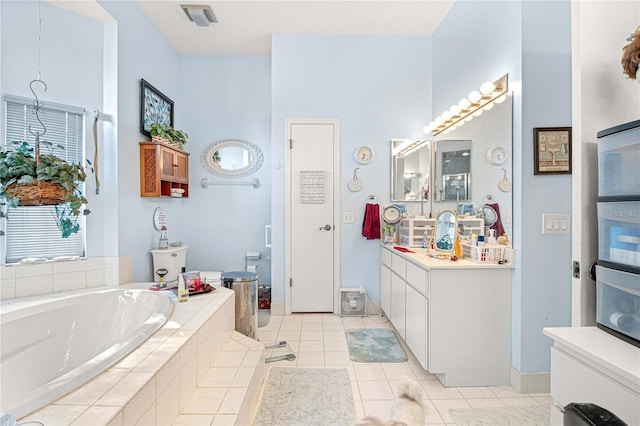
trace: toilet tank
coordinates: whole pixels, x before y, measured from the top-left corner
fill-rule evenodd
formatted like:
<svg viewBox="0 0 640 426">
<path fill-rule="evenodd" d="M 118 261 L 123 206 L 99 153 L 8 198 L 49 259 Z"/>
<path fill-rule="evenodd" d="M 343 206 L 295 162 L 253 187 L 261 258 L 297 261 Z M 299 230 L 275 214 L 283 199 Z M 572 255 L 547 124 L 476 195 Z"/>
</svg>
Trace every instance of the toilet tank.
<svg viewBox="0 0 640 426">
<path fill-rule="evenodd" d="M 188 246 L 183 245 L 178 247 L 170 247 L 166 249 L 155 249 L 151 250 L 153 261 L 153 265 L 154 281 L 157 282 L 160 280 L 160 276 L 155 272 L 159 269 L 167 269 L 168 273 L 164 277 L 164 281 L 167 282 L 176 280 L 183 267 L 186 267 L 186 254 Z"/>
</svg>

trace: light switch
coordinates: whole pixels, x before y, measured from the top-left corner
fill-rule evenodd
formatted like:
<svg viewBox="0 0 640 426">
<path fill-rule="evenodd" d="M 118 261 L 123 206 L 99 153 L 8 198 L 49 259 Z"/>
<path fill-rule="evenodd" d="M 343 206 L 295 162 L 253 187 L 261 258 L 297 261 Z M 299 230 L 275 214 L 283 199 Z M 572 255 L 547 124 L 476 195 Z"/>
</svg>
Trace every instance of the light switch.
<svg viewBox="0 0 640 426">
<path fill-rule="evenodd" d="M 343 223 L 354 223 L 354 213 L 352 212 L 343 212 Z"/>
<path fill-rule="evenodd" d="M 542 214 L 542 234 L 547 234 L 566 235 L 570 233 L 570 216 L 563 214 Z"/>
</svg>

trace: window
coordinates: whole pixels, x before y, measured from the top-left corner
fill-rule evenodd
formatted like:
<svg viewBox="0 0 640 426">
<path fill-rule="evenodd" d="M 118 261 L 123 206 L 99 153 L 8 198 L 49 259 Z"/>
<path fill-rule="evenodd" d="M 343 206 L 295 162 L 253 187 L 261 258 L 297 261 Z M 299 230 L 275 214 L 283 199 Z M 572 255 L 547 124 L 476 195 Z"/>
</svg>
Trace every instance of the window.
<svg viewBox="0 0 640 426">
<path fill-rule="evenodd" d="M 85 248 L 85 218 L 81 215 L 78 219 L 80 231 L 63 240 L 55 218 L 52 206 L 29 206 L 8 209 L 8 220 L 4 220 L 6 232 L 5 243 L 6 263 L 12 263 L 28 257 L 49 258 L 60 256 L 84 256 Z M 44 102 L 39 116 L 46 127 L 46 134 L 41 137 L 41 141 L 51 142 L 53 146 L 60 145 L 66 149 L 55 148 L 53 153 L 68 162 L 84 164 L 84 109 L 70 106 Z M 26 141 L 35 148 L 35 138 L 29 131 L 29 125 L 35 131 L 41 128 L 33 111 L 33 99 L 5 95 L 5 144 L 8 150 L 13 148 L 13 141 Z M 46 152 L 49 148 L 41 144 L 41 152 Z"/>
</svg>

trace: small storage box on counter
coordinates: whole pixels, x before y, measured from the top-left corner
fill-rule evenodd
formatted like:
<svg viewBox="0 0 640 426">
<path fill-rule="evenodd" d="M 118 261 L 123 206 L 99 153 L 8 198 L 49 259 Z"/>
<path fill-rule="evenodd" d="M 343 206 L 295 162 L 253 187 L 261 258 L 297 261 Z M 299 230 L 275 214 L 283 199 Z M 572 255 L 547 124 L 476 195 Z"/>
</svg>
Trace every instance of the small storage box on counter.
<svg viewBox="0 0 640 426">
<path fill-rule="evenodd" d="M 496 245 L 486 245 L 482 246 L 474 245 L 465 242 L 461 244 L 462 254 L 463 258 L 469 259 L 475 262 L 497 264 L 505 260 L 505 256 L 506 246 Z"/>
</svg>

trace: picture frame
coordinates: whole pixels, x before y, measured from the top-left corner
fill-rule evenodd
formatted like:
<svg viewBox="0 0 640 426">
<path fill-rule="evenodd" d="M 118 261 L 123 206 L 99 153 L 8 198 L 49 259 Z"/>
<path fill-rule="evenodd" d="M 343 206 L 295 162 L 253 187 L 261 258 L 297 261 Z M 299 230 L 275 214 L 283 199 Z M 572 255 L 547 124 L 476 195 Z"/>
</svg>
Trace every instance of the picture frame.
<svg viewBox="0 0 640 426">
<path fill-rule="evenodd" d="M 158 123 L 173 127 L 174 117 L 174 102 L 142 78 L 140 81 L 140 132 L 147 136 L 151 136 L 149 130 L 152 123 Z"/>
<path fill-rule="evenodd" d="M 549 127 L 547 128 L 534 128 L 534 175 L 572 174 L 572 127 Z"/>
</svg>

